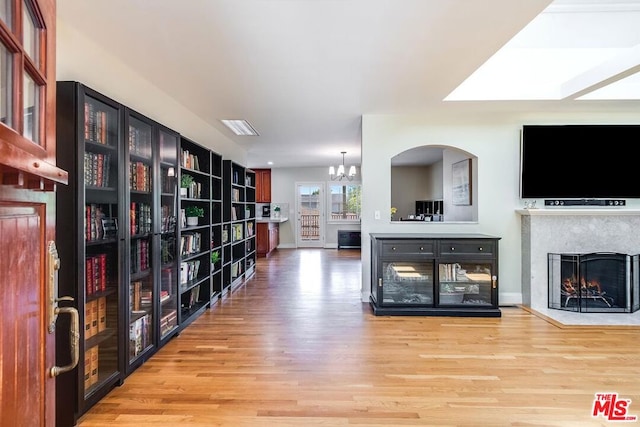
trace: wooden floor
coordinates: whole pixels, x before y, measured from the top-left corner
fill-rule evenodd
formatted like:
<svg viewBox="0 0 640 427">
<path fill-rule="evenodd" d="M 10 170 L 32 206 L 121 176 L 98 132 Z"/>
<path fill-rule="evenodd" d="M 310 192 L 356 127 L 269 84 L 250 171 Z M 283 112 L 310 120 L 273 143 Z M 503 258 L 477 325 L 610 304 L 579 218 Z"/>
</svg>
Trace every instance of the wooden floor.
<svg viewBox="0 0 640 427">
<path fill-rule="evenodd" d="M 350 426 L 568 426 L 613 425 L 602 416 L 591 417 L 595 393 L 610 392 L 631 400 L 627 415 L 640 416 L 640 328 L 628 327 L 560 327 L 518 307 L 504 307 L 502 318 L 414 317 L 376 317 L 360 299 L 361 265 L 358 250 L 309 249 L 305 250 L 279 250 L 267 260 L 259 259 L 256 277 L 208 311 L 129 377 L 80 420 L 79 426 Z"/>
</svg>

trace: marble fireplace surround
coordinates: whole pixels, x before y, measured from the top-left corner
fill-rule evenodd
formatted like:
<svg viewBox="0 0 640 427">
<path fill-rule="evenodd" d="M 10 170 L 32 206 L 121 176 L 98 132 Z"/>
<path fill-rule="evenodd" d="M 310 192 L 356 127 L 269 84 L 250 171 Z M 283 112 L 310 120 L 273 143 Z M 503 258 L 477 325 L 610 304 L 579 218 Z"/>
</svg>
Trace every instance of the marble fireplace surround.
<svg viewBox="0 0 640 427">
<path fill-rule="evenodd" d="M 521 217 L 522 291 L 523 305 L 564 325 L 623 325 L 640 326 L 640 311 L 633 313 L 595 313 L 571 312 L 548 308 L 548 300 L 547 253 L 578 253 L 611 252 L 626 254 L 640 254 L 640 210 L 621 208 L 604 208 L 564 208 L 524 209 L 516 211 Z"/>
</svg>

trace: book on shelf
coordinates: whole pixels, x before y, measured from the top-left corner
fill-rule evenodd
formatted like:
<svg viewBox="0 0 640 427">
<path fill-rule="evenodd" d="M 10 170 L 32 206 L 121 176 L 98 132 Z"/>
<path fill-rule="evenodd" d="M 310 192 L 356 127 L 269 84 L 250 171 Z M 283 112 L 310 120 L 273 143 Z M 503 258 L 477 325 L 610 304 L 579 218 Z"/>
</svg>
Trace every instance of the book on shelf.
<svg viewBox="0 0 640 427">
<path fill-rule="evenodd" d="M 92 355 L 91 349 L 87 349 L 84 354 L 84 389 L 87 390 L 91 387 L 92 383 L 91 382 L 91 353 Z"/>
<path fill-rule="evenodd" d="M 131 303 L 130 305 L 130 309 L 132 313 L 136 313 L 141 311 L 141 299 L 142 281 L 136 281 L 131 283 L 130 292 L 130 299 Z"/>
<path fill-rule="evenodd" d="M 92 303 L 95 301 L 90 301 L 85 304 L 84 317 L 84 333 L 85 341 L 93 336 L 93 331 L 91 328 L 91 323 Z"/>
<path fill-rule="evenodd" d="M 145 271 L 150 268 L 149 257 L 149 240 L 145 239 L 138 239 L 132 240 L 131 247 L 131 258 L 130 273 L 137 273 Z"/>
<path fill-rule="evenodd" d="M 232 227 L 232 241 L 235 242 L 243 239 L 243 224 L 233 224 Z"/>
<path fill-rule="evenodd" d="M 99 321 L 98 316 L 98 302 L 97 300 L 93 300 L 92 302 L 91 300 L 91 335 L 94 336 L 98 334 L 98 325 Z"/>
<path fill-rule="evenodd" d="M 187 197 L 190 198 L 198 199 L 202 198 L 202 184 L 194 181 L 191 184 L 187 189 Z"/>
<path fill-rule="evenodd" d="M 200 260 L 191 260 L 193 261 L 182 262 L 180 271 L 181 275 L 180 276 L 180 284 L 186 284 L 191 281 L 196 279 L 197 277 L 200 265 Z"/>
<path fill-rule="evenodd" d="M 149 289 L 143 288 L 140 293 L 140 302 L 141 306 L 148 306 L 152 304 L 153 293 L 151 289 Z"/>
<path fill-rule="evenodd" d="M 165 312 L 164 311 L 160 321 L 160 327 L 161 335 L 165 334 L 177 326 L 177 310 L 170 310 Z"/>
<path fill-rule="evenodd" d="M 131 191 L 150 192 L 151 190 L 151 173 L 150 166 L 140 161 L 131 162 L 130 167 L 130 174 L 129 187 Z"/>
<path fill-rule="evenodd" d="M 161 271 L 161 292 L 165 292 L 170 295 L 172 292 L 173 273 L 173 269 L 171 268 L 163 268 Z"/>
<path fill-rule="evenodd" d="M 85 291 L 87 296 L 94 294 L 94 290 L 93 275 L 94 277 L 93 268 L 93 261 L 91 257 L 85 258 Z"/>
<path fill-rule="evenodd" d="M 130 357 L 134 357 L 138 355 L 151 343 L 150 338 L 150 329 L 151 315 L 146 314 L 130 324 L 130 334 L 129 338 L 130 340 L 129 353 Z"/>
<path fill-rule="evenodd" d="M 100 110 L 91 102 L 85 102 L 84 107 L 84 139 L 87 141 L 102 144 L 107 144 L 108 126 L 107 119 L 108 119 L 106 111 Z"/>
<path fill-rule="evenodd" d="M 106 328 L 106 297 L 102 296 L 104 297 L 100 297 L 97 301 L 98 307 L 98 332 L 103 332 Z"/>
<path fill-rule="evenodd" d="M 232 279 L 234 279 L 238 277 L 242 274 L 242 266 L 240 262 L 236 262 L 231 265 L 231 273 Z"/>
<path fill-rule="evenodd" d="M 106 271 L 107 271 L 106 261 L 107 254 L 99 254 L 94 256 L 90 256 L 85 259 L 85 285 L 86 295 L 90 295 L 107 290 L 106 289 L 107 283 Z"/>
<path fill-rule="evenodd" d="M 96 204 L 89 204 L 85 206 L 85 241 L 92 241 L 99 240 L 104 238 L 104 229 L 102 226 L 102 220 L 106 217 L 103 211 L 103 206 Z"/>
<path fill-rule="evenodd" d="M 130 124 L 129 129 L 129 153 L 145 157 L 149 157 L 151 152 L 151 145 L 150 136 L 149 132 L 140 129 Z"/>
<path fill-rule="evenodd" d="M 183 256 L 188 255 L 199 253 L 201 250 L 202 238 L 202 234 L 199 232 L 184 232 L 181 237 L 181 253 Z"/>
<path fill-rule="evenodd" d="M 199 300 L 200 286 L 198 285 L 191 289 L 190 293 L 189 308 L 192 308 Z"/>
<path fill-rule="evenodd" d="M 91 372 L 90 377 L 90 384 L 93 385 L 98 383 L 99 367 L 99 349 L 98 344 L 90 349 L 91 358 L 90 365 Z"/>
<path fill-rule="evenodd" d="M 118 227 L 117 218 L 101 218 L 101 224 L 104 238 L 116 238 L 117 236 Z"/>
<path fill-rule="evenodd" d="M 167 291 L 162 290 L 160 293 L 160 302 L 161 304 L 167 301 L 171 298 L 171 294 Z"/>
<path fill-rule="evenodd" d="M 181 163 L 182 167 L 193 170 L 200 171 L 200 168 L 198 156 L 192 153 L 188 150 L 181 148 Z"/>
<path fill-rule="evenodd" d="M 84 153 L 84 184 L 87 186 L 105 188 L 109 186 L 109 175 L 111 159 L 110 154 L 94 153 L 88 151 Z"/>
</svg>

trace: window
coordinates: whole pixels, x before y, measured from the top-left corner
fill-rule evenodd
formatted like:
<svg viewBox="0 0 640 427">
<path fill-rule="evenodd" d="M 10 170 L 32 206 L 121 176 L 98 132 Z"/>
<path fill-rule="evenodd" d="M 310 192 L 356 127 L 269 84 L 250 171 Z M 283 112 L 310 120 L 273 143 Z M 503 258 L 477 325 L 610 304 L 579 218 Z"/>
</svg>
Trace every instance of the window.
<svg viewBox="0 0 640 427">
<path fill-rule="evenodd" d="M 3 140 L 7 131 L 12 133 L 12 139 L 21 148 L 37 156 L 42 156 L 46 147 L 44 121 L 48 85 L 55 84 L 55 69 L 46 63 L 45 47 L 47 42 L 45 23 L 46 14 L 43 14 L 38 2 L 34 0 L 0 0 L 0 122 L 6 126 L 0 128 Z M 55 0 L 42 1 L 46 12 L 54 4 Z M 14 139 L 16 132 L 22 138 Z"/>
<path fill-rule="evenodd" d="M 0 43 L 0 121 L 9 127 L 13 127 L 13 62 L 12 55 L 4 45 L 5 44 Z"/>
<path fill-rule="evenodd" d="M 359 222 L 361 211 L 361 184 L 337 184 L 331 183 L 329 187 L 330 222 L 340 221 L 349 222 Z"/>
<path fill-rule="evenodd" d="M 39 121 L 40 117 L 40 88 L 29 75 L 25 72 L 24 76 L 23 91 L 24 89 L 23 96 L 24 117 L 23 126 L 23 135 L 36 143 L 40 143 Z"/>
<path fill-rule="evenodd" d="M 13 30 L 13 0 L 0 0 L 0 20 L 5 23 L 7 27 L 11 30 Z"/>
<path fill-rule="evenodd" d="M 23 47 L 25 52 L 37 66 L 39 64 L 40 56 L 40 29 L 37 21 L 29 8 L 28 2 L 23 2 Z"/>
</svg>

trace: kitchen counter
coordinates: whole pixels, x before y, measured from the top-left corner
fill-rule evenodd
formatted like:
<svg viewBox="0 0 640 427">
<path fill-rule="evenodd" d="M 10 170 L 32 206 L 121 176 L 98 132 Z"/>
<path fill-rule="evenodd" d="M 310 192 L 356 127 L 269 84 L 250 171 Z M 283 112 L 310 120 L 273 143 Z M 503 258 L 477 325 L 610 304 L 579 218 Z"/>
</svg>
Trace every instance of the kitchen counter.
<svg viewBox="0 0 640 427">
<path fill-rule="evenodd" d="M 276 218 L 262 217 L 257 217 L 255 222 L 262 223 L 283 223 L 289 220 L 287 217 Z"/>
</svg>

